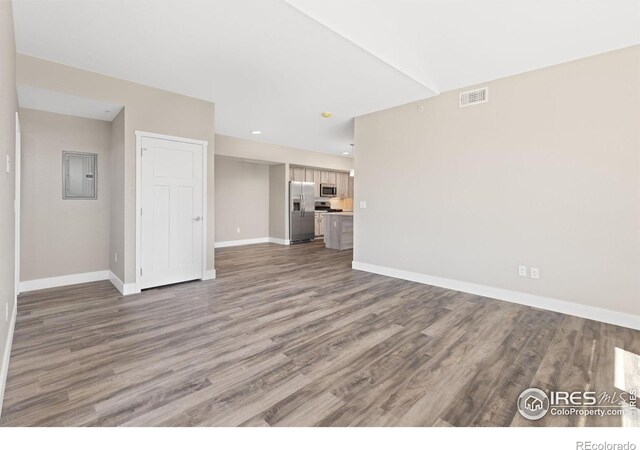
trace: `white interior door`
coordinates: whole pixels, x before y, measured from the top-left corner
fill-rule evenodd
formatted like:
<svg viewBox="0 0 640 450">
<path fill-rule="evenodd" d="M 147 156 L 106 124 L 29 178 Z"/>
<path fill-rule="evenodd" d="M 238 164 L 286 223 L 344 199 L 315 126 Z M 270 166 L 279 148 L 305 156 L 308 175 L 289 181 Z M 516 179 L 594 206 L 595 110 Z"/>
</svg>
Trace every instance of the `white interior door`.
<svg viewBox="0 0 640 450">
<path fill-rule="evenodd" d="M 142 137 L 141 144 L 141 262 L 140 285 L 141 289 L 203 278 L 202 260 L 203 256 L 203 145 L 157 138 Z"/>
</svg>

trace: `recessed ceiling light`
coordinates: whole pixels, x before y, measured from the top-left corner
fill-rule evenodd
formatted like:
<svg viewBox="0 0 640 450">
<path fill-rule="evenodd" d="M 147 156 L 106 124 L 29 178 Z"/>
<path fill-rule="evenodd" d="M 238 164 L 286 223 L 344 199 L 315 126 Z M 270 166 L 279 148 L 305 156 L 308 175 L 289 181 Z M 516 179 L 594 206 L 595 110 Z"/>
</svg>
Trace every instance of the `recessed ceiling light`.
<svg viewBox="0 0 640 450">
<path fill-rule="evenodd" d="M 344 152 L 342 152 L 342 155 L 348 155 L 351 153 L 347 151 Z"/>
<path fill-rule="evenodd" d="M 262 131 L 256 130 L 252 131 L 251 130 L 251 134 L 255 135 L 259 135 L 262 134 Z"/>
<path fill-rule="evenodd" d="M 330 112 L 322 112 L 321 114 L 323 118 L 330 118 L 332 115 L 332 113 Z"/>
</svg>

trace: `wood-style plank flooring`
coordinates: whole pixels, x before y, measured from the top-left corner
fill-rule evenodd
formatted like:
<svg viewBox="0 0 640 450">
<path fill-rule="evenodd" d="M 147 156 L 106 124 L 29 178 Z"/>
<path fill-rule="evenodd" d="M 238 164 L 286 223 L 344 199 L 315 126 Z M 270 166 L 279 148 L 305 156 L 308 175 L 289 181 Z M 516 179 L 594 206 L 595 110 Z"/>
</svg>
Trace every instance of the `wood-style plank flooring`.
<svg viewBox="0 0 640 450">
<path fill-rule="evenodd" d="M 20 298 L 2 418 L 3 426 L 458 426 L 623 425 L 621 417 L 547 417 L 534 423 L 523 419 L 516 410 L 516 399 L 523 389 L 534 386 L 546 389 L 583 389 L 614 392 L 615 347 L 640 355 L 640 332 L 633 330 L 434 287 L 351 270 L 352 251 L 326 250 L 321 242 L 287 247 L 271 243 L 216 250 L 217 280 L 164 287 L 124 298 L 106 281 L 23 294 Z"/>
</svg>

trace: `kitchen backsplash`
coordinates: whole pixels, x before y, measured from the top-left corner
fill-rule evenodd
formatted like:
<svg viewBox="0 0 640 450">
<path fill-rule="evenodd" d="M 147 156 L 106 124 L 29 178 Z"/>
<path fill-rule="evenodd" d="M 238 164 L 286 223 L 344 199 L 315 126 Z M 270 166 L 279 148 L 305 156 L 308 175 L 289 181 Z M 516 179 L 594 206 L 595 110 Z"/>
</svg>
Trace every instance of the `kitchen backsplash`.
<svg viewBox="0 0 640 450">
<path fill-rule="evenodd" d="M 337 198 L 337 197 L 331 199 L 331 207 L 334 209 L 341 209 L 345 211 L 352 211 L 353 209 L 353 199 L 351 198 Z"/>
</svg>

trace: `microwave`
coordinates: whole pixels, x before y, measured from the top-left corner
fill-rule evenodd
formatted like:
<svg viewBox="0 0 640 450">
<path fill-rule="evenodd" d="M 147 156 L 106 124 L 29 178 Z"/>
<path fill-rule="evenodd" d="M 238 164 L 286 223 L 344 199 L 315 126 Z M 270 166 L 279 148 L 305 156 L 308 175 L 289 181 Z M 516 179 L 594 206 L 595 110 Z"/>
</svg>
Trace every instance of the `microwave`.
<svg viewBox="0 0 640 450">
<path fill-rule="evenodd" d="M 337 190 L 336 185 L 332 184 L 320 184 L 320 197 L 336 197 L 337 195 Z"/>
</svg>

